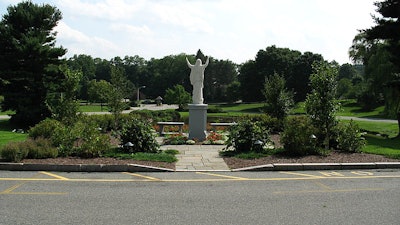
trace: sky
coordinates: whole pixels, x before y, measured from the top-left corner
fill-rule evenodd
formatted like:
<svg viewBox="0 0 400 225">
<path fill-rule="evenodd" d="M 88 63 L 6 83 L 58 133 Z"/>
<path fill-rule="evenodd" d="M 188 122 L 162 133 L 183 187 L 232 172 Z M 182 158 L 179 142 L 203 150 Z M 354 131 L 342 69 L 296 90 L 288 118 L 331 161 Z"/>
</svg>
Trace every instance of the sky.
<svg viewBox="0 0 400 225">
<path fill-rule="evenodd" d="M 37 0 L 31 1 L 40 4 L 45 3 L 56 7 L 63 13 L 63 18 L 56 27 L 57 33 L 57 45 L 68 49 L 67 58 L 71 57 L 75 54 L 84 54 L 109 60 L 114 57 L 132 56 L 137 55 L 146 59 L 156 58 L 183 53 L 188 54 L 195 54 L 199 48 L 204 54 L 217 59 L 228 60 L 240 64 L 250 60 L 254 60 L 258 51 L 273 45 L 299 51 L 303 53 L 307 51 L 322 55 L 328 61 L 336 61 L 341 64 L 350 63 L 348 51 L 353 39 L 360 29 L 365 29 L 375 25 L 370 14 L 376 14 L 373 3 L 377 0 L 221 0 Z M 0 0 L 0 16 L 6 15 L 8 6 L 18 4 L 22 0 Z"/>
</svg>

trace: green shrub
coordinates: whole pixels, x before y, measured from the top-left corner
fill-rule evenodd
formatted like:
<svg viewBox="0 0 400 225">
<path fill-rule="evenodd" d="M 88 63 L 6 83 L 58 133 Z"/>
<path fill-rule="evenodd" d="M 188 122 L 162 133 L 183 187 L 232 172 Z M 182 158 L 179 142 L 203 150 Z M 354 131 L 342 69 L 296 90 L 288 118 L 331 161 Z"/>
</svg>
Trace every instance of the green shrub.
<svg viewBox="0 0 400 225">
<path fill-rule="evenodd" d="M 284 126 L 284 130 L 281 134 L 281 142 L 284 146 L 284 154 L 299 156 L 314 154 L 318 153 L 318 146 L 317 148 L 318 141 L 316 135 L 316 130 L 311 123 L 310 119 L 304 116 L 298 116 L 294 117 L 290 117 L 285 120 Z"/>
<path fill-rule="evenodd" d="M 53 146 L 57 147 L 60 156 L 69 156 L 73 155 L 73 149 L 75 141 L 77 140 L 80 135 L 80 132 L 76 125 L 72 126 L 59 125 L 54 131 L 54 135 L 52 135 L 51 139 Z"/>
<path fill-rule="evenodd" d="M 96 125 L 97 124 L 91 123 L 93 124 L 87 124 L 79 129 L 83 131 L 78 133 L 81 135 L 75 143 L 74 152 L 77 156 L 88 158 L 97 157 L 101 156 L 110 149 L 110 137 L 106 134 L 102 134 Z"/>
<path fill-rule="evenodd" d="M 159 151 L 159 146 L 152 132 L 152 127 L 144 122 L 143 120 L 135 118 L 124 123 L 122 128 L 120 137 L 123 147 L 124 152 L 130 152 L 128 153 L 137 152 L 142 152 L 155 153 Z M 126 145 L 129 141 L 134 146 L 128 146 Z"/>
<path fill-rule="evenodd" d="M 54 130 L 58 127 L 63 125 L 58 121 L 53 119 L 46 119 L 37 124 L 29 130 L 29 137 L 33 138 L 34 139 L 41 137 L 43 138 L 50 139 L 54 134 Z"/>
<path fill-rule="evenodd" d="M 346 124 L 342 123 L 336 126 L 337 134 L 337 147 L 340 151 L 355 153 L 353 152 L 361 152 L 362 148 L 364 147 L 366 143 L 365 139 L 362 135 L 358 126 L 352 119 L 350 122 Z"/>
<path fill-rule="evenodd" d="M 258 122 L 260 126 L 264 127 L 264 128 L 269 130 L 272 133 L 278 133 L 282 131 L 283 129 L 283 121 L 284 120 L 269 116 L 268 114 L 259 114 L 257 115 L 253 115 L 245 117 L 244 120 L 250 120 L 253 122 Z"/>
<path fill-rule="evenodd" d="M 21 144 L 21 147 L 29 149 L 28 150 L 28 154 L 26 158 L 36 159 L 51 158 L 56 158 L 58 155 L 58 150 L 54 147 L 49 139 L 45 139 L 40 137 L 39 138 L 32 140 L 34 139 L 29 139 Z"/>
<path fill-rule="evenodd" d="M 96 124 L 97 127 L 101 129 L 101 131 L 105 132 L 110 131 L 112 130 L 114 123 L 114 119 L 113 115 L 109 114 L 105 114 L 101 115 L 95 115 L 85 116 L 81 117 L 81 121 L 84 121 L 85 123 Z"/>
<path fill-rule="evenodd" d="M 14 162 L 19 162 L 23 159 L 27 157 L 28 153 L 28 149 L 20 147 L 22 142 L 9 142 L 9 143 L 3 146 L 1 150 L 1 156 L 5 161 Z"/>
<path fill-rule="evenodd" d="M 176 155 L 180 153 L 178 150 L 170 149 L 166 150 L 164 150 L 163 153 L 172 155 Z"/>
<path fill-rule="evenodd" d="M 269 139 L 268 129 L 263 126 L 258 122 L 253 122 L 249 120 L 238 121 L 238 124 L 230 127 L 228 137 L 226 150 L 232 147 L 235 154 L 246 152 L 264 152 L 264 145 L 268 144 L 270 140 Z"/>
</svg>

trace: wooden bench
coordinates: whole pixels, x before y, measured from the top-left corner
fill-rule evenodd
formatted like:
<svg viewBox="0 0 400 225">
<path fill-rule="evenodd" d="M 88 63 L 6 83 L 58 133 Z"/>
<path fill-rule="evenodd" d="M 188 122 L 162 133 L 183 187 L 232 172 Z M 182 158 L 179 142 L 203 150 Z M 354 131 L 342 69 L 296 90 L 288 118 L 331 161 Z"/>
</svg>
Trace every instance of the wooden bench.
<svg viewBox="0 0 400 225">
<path fill-rule="evenodd" d="M 162 137 L 165 133 L 164 132 L 164 127 L 167 126 L 178 126 L 179 128 L 179 133 L 182 134 L 183 130 L 182 131 L 184 123 L 185 122 L 157 122 L 157 124 L 159 127 L 159 133 Z"/>
<path fill-rule="evenodd" d="M 235 125 L 237 125 L 237 123 L 233 122 L 229 123 L 210 123 L 210 126 L 212 126 L 213 131 L 216 131 L 216 128 L 219 127 L 227 127 Z"/>
</svg>

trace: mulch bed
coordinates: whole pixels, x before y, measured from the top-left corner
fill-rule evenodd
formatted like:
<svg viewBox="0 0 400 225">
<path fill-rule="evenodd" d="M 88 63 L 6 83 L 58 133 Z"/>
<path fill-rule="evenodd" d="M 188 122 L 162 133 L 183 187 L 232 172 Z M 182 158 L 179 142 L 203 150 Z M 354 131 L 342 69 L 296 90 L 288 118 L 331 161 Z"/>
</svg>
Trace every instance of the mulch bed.
<svg viewBox="0 0 400 225">
<path fill-rule="evenodd" d="M 360 153 L 342 153 L 334 151 L 327 156 L 317 156 L 313 155 L 300 157 L 294 157 L 290 158 L 282 156 L 271 156 L 255 159 L 251 159 L 227 158 L 223 158 L 227 164 L 231 169 L 242 168 L 252 166 L 263 165 L 275 163 L 356 163 L 379 162 L 399 162 L 400 160 L 392 159 L 379 155 Z"/>
<path fill-rule="evenodd" d="M 43 164 L 66 165 L 76 165 L 80 164 L 93 165 L 103 164 L 104 165 L 121 165 L 134 164 L 164 168 L 171 169 L 175 169 L 175 163 L 160 162 L 150 161 L 142 161 L 126 159 L 127 160 L 112 158 L 89 158 L 87 159 L 75 157 L 58 157 L 60 158 L 37 159 L 26 159 L 22 160 L 22 163 L 31 164 Z"/>
</svg>

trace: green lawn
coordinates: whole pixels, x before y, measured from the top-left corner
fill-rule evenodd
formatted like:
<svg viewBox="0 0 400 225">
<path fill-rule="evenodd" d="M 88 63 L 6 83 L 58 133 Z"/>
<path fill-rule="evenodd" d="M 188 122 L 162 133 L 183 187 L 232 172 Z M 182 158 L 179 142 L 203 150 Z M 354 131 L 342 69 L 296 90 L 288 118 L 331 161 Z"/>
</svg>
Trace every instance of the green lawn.
<svg viewBox="0 0 400 225">
<path fill-rule="evenodd" d="M 247 103 L 243 104 L 217 104 L 219 105 L 211 104 L 210 103 L 209 108 L 216 108 L 216 107 L 220 108 L 225 112 L 245 113 L 258 113 L 262 112 L 262 110 L 265 104 L 263 103 Z"/>
<path fill-rule="evenodd" d="M 14 111 L 9 110 L 4 112 L 0 110 L 0 115 L 9 115 L 14 114 Z"/>
<path fill-rule="evenodd" d="M 366 118 L 364 117 L 379 118 L 386 118 L 383 114 L 384 110 L 384 106 L 381 106 L 374 109 L 370 111 L 366 111 L 364 110 L 357 104 L 355 99 L 350 99 L 348 100 L 340 100 L 341 105 L 341 109 L 338 113 L 338 116 L 348 116 Z"/>
<path fill-rule="evenodd" d="M 383 114 L 384 110 L 384 106 L 381 106 L 369 111 L 366 111 L 362 109 L 362 107 L 357 104 L 356 99 L 349 99 L 345 100 L 339 100 L 341 107 L 338 113 L 336 114 L 339 116 L 344 116 L 359 117 L 363 118 L 367 117 L 376 118 L 386 118 Z M 292 111 L 292 114 L 305 114 L 305 104 L 304 102 L 300 102 L 298 103 L 297 103 Z"/>
<path fill-rule="evenodd" d="M 102 106 L 95 104 L 97 105 L 88 104 L 90 105 L 80 105 L 79 109 L 80 109 L 81 112 L 103 112 L 101 111 L 107 112 L 108 110 L 107 106 L 100 107 Z"/>
<path fill-rule="evenodd" d="M 391 138 L 397 136 L 398 132 L 398 124 L 394 123 L 373 122 L 368 121 L 354 121 L 360 128 L 361 129 L 372 132 L 374 132 L 387 135 Z M 341 120 L 344 122 L 349 122 L 349 120 Z"/>
<path fill-rule="evenodd" d="M 392 139 L 385 139 L 380 137 L 372 136 L 367 136 L 367 145 L 363 148 L 362 152 L 368 153 L 382 155 L 392 158 L 400 159 L 400 138 Z"/>
<path fill-rule="evenodd" d="M 9 124 L 8 120 L 0 120 L 0 147 L 12 141 L 21 141 L 26 140 L 27 136 L 26 132 L 25 134 L 24 134 L 13 132 L 12 131 L 12 130 L 17 128 L 18 127 L 14 127 Z"/>
</svg>

